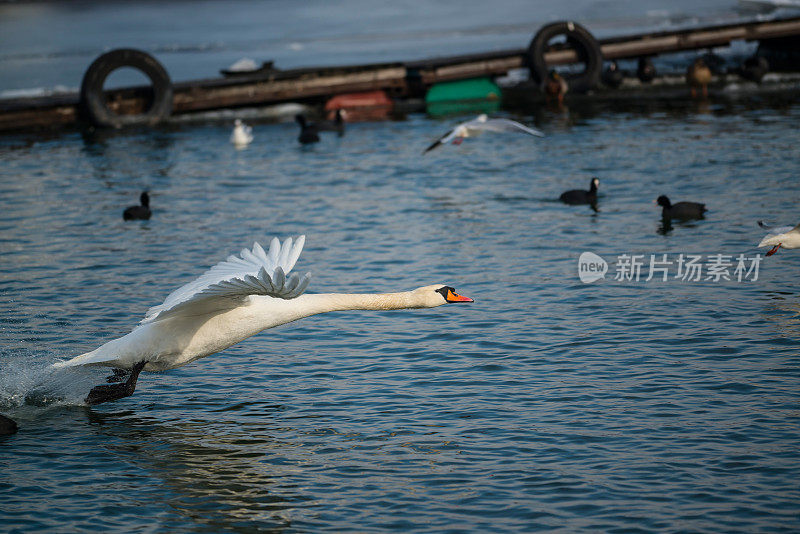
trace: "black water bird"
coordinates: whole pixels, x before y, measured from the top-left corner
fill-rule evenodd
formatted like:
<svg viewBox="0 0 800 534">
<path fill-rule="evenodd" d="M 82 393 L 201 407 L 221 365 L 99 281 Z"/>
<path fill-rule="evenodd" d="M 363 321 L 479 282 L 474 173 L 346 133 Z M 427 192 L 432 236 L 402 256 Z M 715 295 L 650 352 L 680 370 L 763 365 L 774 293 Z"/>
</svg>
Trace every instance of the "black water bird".
<svg viewBox="0 0 800 534">
<path fill-rule="evenodd" d="M 140 205 L 136 206 L 131 206 L 125 209 L 123 213 L 123 220 L 148 220 L 151 216 L 151 211 L 149 208 L 149 196 L 146 191 L 141 193 L 140 198 Z"/>
<path fill-rule="evenodd" d="M 766 58 L 759 56 L 753 56 L 745 60 L 739 71 L 740 76 L 745 79 L 759 83 L 769 70 L 769 64 Z"/>
<path fill-rule="evenodd" d="M 295 116 L 295 121 L 299 124 L 301 131 L 298 140 L 301 144 L 309 144 L 319 142 L 320 140 L 318 133 L 320 128 L 314 123 L 308 123 L 304 115 L 299 114 Z"/>
<path fill-rule="evenodd" d="M 705 204 L 693 202 L 679 202 L 672 205 L 667 196 L 661 194 L 656 201 L 656 204 L 662 207 L 662 219 L 668 220 L 675 219 L 681 220 L 698 219 L 704 218 L 704 212 L 706 212 Z"/>
<path fill-rule="evenodd" d="M 642 83 L 648 83 L 652 82 L 656 75 L 656 70 L 654 65 L 649 57 L 642 57 L 638 59 L 637 72 L 637 76 Z"/>
<path fill-rule="evenodd" d="M 607 87 L 614 89 L 618 88 L 622 83 L 624 79 L 624 74 L 619 68 L 616 62 L 612 61 L 604 71 L 601 77 L 603 84 Z"/>
<path fill-rule="evenodd" d="M 559 197 L 562 202 L 573 205 L 584 204 L 589 204 L 594 205 L 597 201 L 597 191 L 599 184 L 599 180 L 597 177 L 593 177 L 590 182 L 590 187 L 588 191 L 584 190 L 570 190 L 563 193 Z"/>
</svg>

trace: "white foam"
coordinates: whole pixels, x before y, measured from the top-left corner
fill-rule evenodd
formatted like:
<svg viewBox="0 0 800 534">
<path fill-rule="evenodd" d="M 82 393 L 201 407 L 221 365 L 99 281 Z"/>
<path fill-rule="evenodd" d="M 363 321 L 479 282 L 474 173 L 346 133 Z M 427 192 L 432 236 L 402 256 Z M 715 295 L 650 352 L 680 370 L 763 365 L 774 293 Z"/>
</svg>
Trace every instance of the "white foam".
<svg viewBox="0 0 800 534">
<path fill-rule="evenodd" d="M 57 359 L 53 356 L 27 351 L 6 353 L 0 358 L 0 410 L 11 410 L 25 406 L 33 406 L 42 407 L 54 405 L 83 405 L 85 397 L 90 389 L 102 382 L 103 378 L 96 369 L 55 369 L 50 365 Z"/>
</svg>

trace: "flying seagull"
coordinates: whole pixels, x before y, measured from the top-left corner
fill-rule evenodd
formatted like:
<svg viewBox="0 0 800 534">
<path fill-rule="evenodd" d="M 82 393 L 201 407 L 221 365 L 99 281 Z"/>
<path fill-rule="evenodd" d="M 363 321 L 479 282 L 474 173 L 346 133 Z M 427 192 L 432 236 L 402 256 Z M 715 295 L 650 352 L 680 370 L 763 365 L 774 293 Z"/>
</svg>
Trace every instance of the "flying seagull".
<svg viewBox="0 0 800 534">
<path fill-rule="evenodd" d="M 484 131 L 501 132 L 512 132 L 525 133 L 533 136 L 544 137 L 543 133 L 512 120 L 501 118 L 497 118 L 489 119 L 486 114 L 481 114 L 477 118 L 457 125 L 452 129 L 429 146 L 423 153 L 427 153 L 440 145 L 446 144 L 452 141 L 455 144 L 460 144 L 465 138 L 474 136 Z"/>
</svg>

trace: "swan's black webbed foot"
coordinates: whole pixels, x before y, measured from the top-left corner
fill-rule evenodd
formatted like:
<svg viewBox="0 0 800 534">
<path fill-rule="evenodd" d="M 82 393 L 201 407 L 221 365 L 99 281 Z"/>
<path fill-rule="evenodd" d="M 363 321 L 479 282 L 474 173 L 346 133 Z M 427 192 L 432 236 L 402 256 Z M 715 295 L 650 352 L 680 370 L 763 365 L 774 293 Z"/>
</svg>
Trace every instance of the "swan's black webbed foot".
<svg viewBox="0 0 800 534">
<path fill-rule="evenodd" d="M 106 382 L 110 383 L 114 383 L 121 382 L 125 381 L 129 373 L 129 371 L 122 369 L 117 368 L 113 368 L 113 375 L 107 377 Z"/>
<path fill-rule="evenodd" d="M 132 395 L 135 389 L 138 377 L 143 368 L 148 363 L 144 361 L 137 364 L 132 368 L 129 376 L 125 382 L 108 385 L 102 385 L 94 387 L 85 398 L 85 402 L 89 405 L 94 405 L 126 397 Z"/>
</svg>

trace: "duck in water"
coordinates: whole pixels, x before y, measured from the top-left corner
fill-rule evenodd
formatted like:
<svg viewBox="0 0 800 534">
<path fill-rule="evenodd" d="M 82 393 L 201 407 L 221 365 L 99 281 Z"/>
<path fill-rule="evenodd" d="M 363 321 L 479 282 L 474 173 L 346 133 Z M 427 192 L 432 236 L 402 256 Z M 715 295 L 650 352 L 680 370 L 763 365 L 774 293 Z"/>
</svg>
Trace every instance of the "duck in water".
<svg viewBox="0 0 800 534">
<path fill-rule="evenodd" d="M 317 125 L 313 123 L 309 123 L 303 114 L 296 114 L 295 119 L 301 129 L 298 140 L 303 145 L 315 143 L 320 141 L 319 134 L 319 129 Z"/>
<path fill-rule="evenodd" d="M 662 219 L 667 220 L 675 219 L 680 220 L 703 219 L 706 211 L 705 204 L 685 201 L 672 204 L 666 195 L 660 195 L 656 201 L 656 204 L 662 207 Z"/>
<path fill-rule="evenodd" d="M 690 86 L 692 99 L 697 97 L 697 89 L 701 88 L 703 98 L 708 98 L 708 85 L 712 80 L 712 75 L 711 71 L 702 58 L 696 58 L 687 71 L 686 76 L 686 83 Z"/>
<path fill-rule="evenodd" d="M 589 190 L 570 190 L 562 193 L 559 199 L 563 202 L 572 205 L 589 204 L 596 212 L 598 186 L 600 182 L 598 177 L 593 177 L 590 182 L 590 186 Z"/>
<path fill-rule="evenodd" d="M 554 70 L 550 70 L 548 76 L 542 83 L 542 90 L 546 96 L 546 102 L 551 103 L 554 99 L 559 106 L 563 105 L 564 97 L 568 90 L 568 85 L 566 81 L 559 73 Z"/>
<path fill-rule="evenodd" d="M 151 211 L 149 207 L 149 195 L 146 191 L 141 193 L 140 198 L 140 205 L 136 206 L 131 206 L 125 209 L 123 213 L 123 220 L 148 220 L 151 216 Z"/>
<path fill-rule="evenodd" d="M 254 138 L 252 132 L 252 128 L 241 121 L 240 119 L 236 119 L 234 123 L 234 128 L 229 139 L 237 148 L 241 148 L 245 147 L 252 142 Z"/>
</svg>

